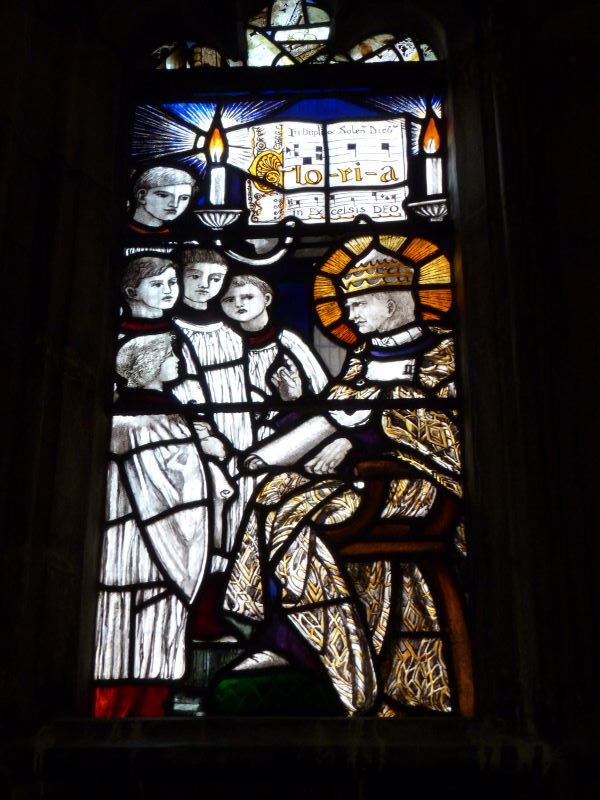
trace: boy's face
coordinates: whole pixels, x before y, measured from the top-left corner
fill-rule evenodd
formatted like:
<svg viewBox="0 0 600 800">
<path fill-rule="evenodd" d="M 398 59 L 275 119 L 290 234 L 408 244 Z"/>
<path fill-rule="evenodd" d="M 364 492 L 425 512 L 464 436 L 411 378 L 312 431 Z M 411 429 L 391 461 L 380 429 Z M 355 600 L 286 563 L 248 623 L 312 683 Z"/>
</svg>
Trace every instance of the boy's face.
<svg viewBox="0 0 600 800">
<path fill-rule="evenodd" d="M 220 264 L 215 264 L 199 262 L 185 266 L 183 281 L 184 287 L 184 300 L 189 300 L 192 304 L 201 303 L 206 303 L 217 295 L 221 289 L 225 275 L 228 268 Z"/>
<path fill-rule="evenodd" d="M 251 284 L 245 284 L 241 286 L 230 287 L 222 299 L 221 304 L 224 312 L 228 317 L 241 323 L 250 321 L 260 316 L 271 302 L 271 294 L 265 294 L 259 289 Z"/>
<path fill-rule="evenodd" d="M 131 300 L 137 301 L 150 308 L 165 310 L 173 307 L 177 299 L 179 292 L 175 269 L 169 266 L 164 272 L 156 276 L 142 278 L 138 286 L 134 288 L 129 288 L 126 292 L 126 296 Z"/>
<path fill-rule="evenodd" d="M 167 353 L 163 362 L 162 362 L 159 374 L 159 379 L 164 382 L 175 380 L 178 376 L 179 372 L 179 361 L 172 348 L 172 346 Z"/>
<path fill-rule="evenodd" d="M 176 184 L 140 190 L 137 195 L 138 203 L 149 215 L 162 222 L 168 222 L 181 215 L 186 209 L 190 201 L 192 188 L 190 184 Z"/>
</svg>

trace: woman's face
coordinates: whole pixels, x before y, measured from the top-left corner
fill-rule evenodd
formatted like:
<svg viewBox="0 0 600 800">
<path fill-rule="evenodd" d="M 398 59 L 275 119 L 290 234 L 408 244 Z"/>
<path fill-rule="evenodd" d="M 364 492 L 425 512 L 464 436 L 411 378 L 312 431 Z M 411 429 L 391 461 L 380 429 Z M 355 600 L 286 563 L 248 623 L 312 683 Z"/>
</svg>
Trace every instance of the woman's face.
<svg viewBox="0 0 600 800">
<path fill-rule="evenodd" d="M 128 292 L 128 297 L 150 308 L 161 310 L 171 309 L 174 305 L 178 297 L 179 291 L 175 269 L 169 266 L 164 272 L 157 276 L 142 278 L 138 286 Z"/>
</svg>

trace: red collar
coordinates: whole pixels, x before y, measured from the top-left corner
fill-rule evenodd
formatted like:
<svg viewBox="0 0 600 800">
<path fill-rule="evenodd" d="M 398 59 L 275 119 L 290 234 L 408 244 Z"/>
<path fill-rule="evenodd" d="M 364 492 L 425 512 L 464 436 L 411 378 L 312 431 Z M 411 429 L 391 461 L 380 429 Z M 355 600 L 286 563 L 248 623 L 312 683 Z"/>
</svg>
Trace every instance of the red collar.
<svg viewBox="0 0 600 800">
<path fill-rule="evenodd" d="M 170 228 L 165 226 L 165 227 L 154 228 L 147 226 L 142 227 L 134 222 L 129 222 L 128 225 L 132 230 L 138 233 L 145 234 L 166 234 L 172 232 Z"/>
<path fill-rule="evenodd" d="M 247 341 L 249 346 L 256 347 L 263 345 L 272 341 L 276 338 L 278 331 L 276 327 L 271 324 L 260 331 L 247 334 Z"/>
</svg>

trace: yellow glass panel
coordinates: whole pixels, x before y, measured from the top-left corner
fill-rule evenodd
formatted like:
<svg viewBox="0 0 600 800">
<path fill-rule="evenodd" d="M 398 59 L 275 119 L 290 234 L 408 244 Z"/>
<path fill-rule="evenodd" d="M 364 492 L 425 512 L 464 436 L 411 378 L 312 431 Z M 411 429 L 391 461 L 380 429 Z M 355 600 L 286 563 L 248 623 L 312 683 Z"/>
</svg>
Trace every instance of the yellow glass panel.
<svg viewBox="0 0 600 800">
<path fill-rule="evenodd" d="M 437 308 L 441 311 L 446 311 L 452 306 L 452 293 L 450 289 L 440 289 L 436 290 L 424 290 L 419 292 L 419 296 L 422 303 L 433 308 Z"/>
<path fill-rule="evenodd" d="M 399 249 L 403 245 L 407 238 L 408 237 L 403 236 L 391 235 L 385 235 L 380 237 L 380 242 L 382 246 L 390 250 L 395 251 Z"/>
<path fill-rule="evenodd" d="M 325 263 L 322 267 L 320 271 L 332 274 L 337 274 L 341 272 L 349 262 L 351 259 L 343 250 L 336 250 Z"/>
<path fill-rule="evenodd" d="M 357 255 L 361 254 L 373 241 L 373 237 L 369 237 L 365 236 L 350 240 L 346 243 L 346 247 L 353 253 Z"/>
<path fill-rule="evenodd" d="M 357 338 L 353 331 L 345 324 L 342 324 L 334 329 L 330 332 L 337 338 L 342 341 L 352 344 L 356 342 Z"/>
<path fill-rule="evenodd" d="M 449 283 L 451 278 L 451 272 L 449 260 L 443 255 L 441 255 L 436 258 L 421 268 L 419 281 L 421 284 L 438 283 Z"/>
<path fill-rule="evenodd" d="M 331 280 L 322 276 L 317 276 L 315 280 L 314 289 L 314 295 L 316 299 L 319 299 L 325 297 L 335 296 L 335 288 Z"/>
<path fill-rule="evenodd" d="M 320 304 L 317 307 L 317 312 L 321 321 L 325 326 L 329 326 L 338 320 L 342 315 L 342 313 L 338 303 L 334 301 Z"/>
<path fill-rule="evenodd" d="M 437 250 L 437 246 L 427 240 L 415 238 L 403 252 L 403 255 L 408 257 L 417 262 L 422 260 L 427 256 L 433 253 Z"/>
</svg>

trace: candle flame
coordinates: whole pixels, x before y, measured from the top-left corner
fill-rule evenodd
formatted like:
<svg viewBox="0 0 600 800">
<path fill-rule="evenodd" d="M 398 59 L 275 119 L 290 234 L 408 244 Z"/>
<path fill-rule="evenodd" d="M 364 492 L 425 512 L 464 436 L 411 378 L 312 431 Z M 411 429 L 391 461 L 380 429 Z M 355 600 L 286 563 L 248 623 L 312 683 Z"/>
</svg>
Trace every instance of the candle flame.
<svg viewBox="0 0 600 800">
<path fill-rule="evenodd" d="M 212 162 L 219 163 L 224 151 L 224 141 L 221 132 L 219 128 L 215 128 L 211 137 L 209 145 L 209 151 Z"/>
<path fill-rule="evenodd" d="M 440 137 L 433 117 L 430 119 L 424 134 L 424 144 L 423 144 L 425 152 L 430 153 L 436 153 L 440 146 Z"/>
</svg>

